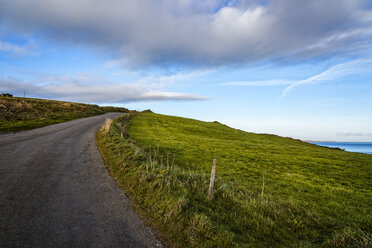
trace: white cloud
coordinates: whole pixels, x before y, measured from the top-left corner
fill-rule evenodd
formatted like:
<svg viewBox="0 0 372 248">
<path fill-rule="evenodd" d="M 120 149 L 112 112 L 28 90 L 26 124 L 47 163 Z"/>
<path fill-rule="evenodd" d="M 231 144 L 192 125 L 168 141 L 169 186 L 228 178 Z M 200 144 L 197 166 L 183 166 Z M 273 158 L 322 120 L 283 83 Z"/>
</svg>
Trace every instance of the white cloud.
<svg viewBox="0 0 372 248">
<path fill-rule="evenodd" d="M 343 78 L 345 77 L 362 73 L 372 73 L 372 59 L 360 59 L 353 61 L 349 62 L 340 64 L 333 66 L 329 69 L 321 73 L 304 80 L 298 81 L 291 84 L 291 85 L 284 89 L 281 96 L 282 97 L 286 96 L 290 91 L 299 86 L 309 84 L 316 84 L 324 82 L 332 81 Z"/>
<path fill-rule="evenodd" d="M 87 46 L 111 54 L 113 59 L 124 61 L 125 65 L 137 66 L 146 65 L 188 64 L 199 65 L 219 65 L 250 62 L 260 60 L 282 58 L 293 59 L 297 57 L 305 58 L 334 53 L 344 53 L 349 47 L 353 47 L 353 52 L 365 51 L 365 44 L 371 42 L 370 21 L 370 13 L 362 0 L 316 0 L 308 1 L 288 0 L 266 1 L 231 1 L 227 4 L 221 0 L 200 1 L 196 0 L 129 0 L 123 1 L 109 0 L 105 1 L 87 0 L 0 0 L 0 24 L 7 27 L 15 33 L 25 34 L 36 33 L 41 37 L 60 42 Z"/>
<path fill-rule="evenodd" d="M 32 52 L 30 49 L 30 45 L 21 46 L 17 45 L 7 42 L 1 41 L 0 39 L 0 52 L 4 52 L 11 53 L 18 55 L 25 55 L 32 54 Z"/>
<path fill-rule="evenodd" d="M 337 136 L 346 137 L 350 137 L 348 136 L 355 137 L 372 137 L 372 133 L 355 132 L 339 132 L 338 131 Z"/>
<path fill-rule="evenodd" d="M 269 86 L 278 86 L 289 85 L 294 83 L 294 81 L 287 80 L 283 80 L 277 79 L 279 80 L 271 80 L 253 81 L 236 81 L 223 83 L 222 85 L 231 86 L 250 86 L 254 87 Z"/>
<path fill-rule="evenodd" d="M 152 85 L 155 87 L 165 87 L 170 86 L 175 84 L 179 84 L 184 81 L 193 78 L 200 77 L 204 75 L 209 74 L 213 72 L 213 70 L 192 70 L 194 71 L 174 73 L 167 75 L 148 75 L 143 77 L 136 82 L 141 83 L 147 83 L 148 85 Z"/>
<path fill-rule="evenodd" d="M 355 19 L 360 20 L 362 20 L 364 22 L 372 22 L 372 10 L 362 10 L 355 13 Z"/>
<path fill-rule="evenodd" d="M 357 28 L 333 34 L 317 43 L 311 45 L 306 48 L 305 50 L 309 50 L 319 48 L 327 48 L 331 45 L 329 44 L 334 44 L 340 42 L 350 39 L 353 39 L 364 36 L 370 36 L 372 33 L 372 28 L 370 27 L 367 27 L 363 28 Z"/>
<path fill-rule="evenodd" d="M 0 89 L 5 92 L 14 93 L 21 93 L 25 90 L 28 95 L 40 97 L 59 99 L 82 102 L 95 103 L 121 103 L 143 101 L 154 101 L 177 100 L 185 101 L 194 100 L 206 100 L 207 98 L 200 96 L 191 94 L 174 92 L 164 91 L 160 85 L 153 85 L 146 83 L 129 83 L 125 84 L 111 81 L 99 76 L 91 75 L 49 75 L 40 80 L 41 83 L 37 84 L 13 79 L 0 78 Z"/>
</svg>

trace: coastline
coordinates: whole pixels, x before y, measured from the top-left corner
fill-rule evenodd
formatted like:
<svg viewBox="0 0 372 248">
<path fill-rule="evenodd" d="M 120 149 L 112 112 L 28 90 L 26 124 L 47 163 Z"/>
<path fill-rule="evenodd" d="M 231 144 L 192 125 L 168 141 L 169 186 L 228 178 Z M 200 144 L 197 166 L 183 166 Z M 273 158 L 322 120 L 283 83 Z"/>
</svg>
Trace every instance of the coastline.
<svg viewBox="0 0 372 248">
<path fill-rule="evenodd" d="M 316 145 L 321 146 L 333 148 L 337 148 L 350 152 L 355 152 L 367 154 L 372 154 L 372 142 L 355 142 L 327 141 L 305 141 L 305 142 Z"/>
</svg>

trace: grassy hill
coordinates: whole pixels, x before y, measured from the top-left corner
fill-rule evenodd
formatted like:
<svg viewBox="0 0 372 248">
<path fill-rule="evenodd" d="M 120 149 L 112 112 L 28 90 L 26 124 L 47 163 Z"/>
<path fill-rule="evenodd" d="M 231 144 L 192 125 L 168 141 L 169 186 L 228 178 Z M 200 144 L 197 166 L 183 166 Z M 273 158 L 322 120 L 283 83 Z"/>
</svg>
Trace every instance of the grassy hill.
<svg viewBox="0 0 372 248">
<path fill-rule="evenodd" d="M 96 137 L 106 164 L 117 181 L 130 196 L 136 209 L 155 227 L 161 237 L 172 247 L 372 247 L 372 155 L 346 152 L 338 149 L 326 148 L 287 138 L 271 135 L 249 133 L 230 128 L 218 123 L 208 123 L 195 120 L 149 113 L 141 113 L 121 117 L 112 124 L 109 133 L 100 132 Z M 217 158 L 217 178 L 215 186 L 214 199 L 207 200 L 210 172 L 213 158 Z M 262 196 L 263 181 L 264 179 L 264 191 Z"/>
<path fill-rule="evenodd" d="M 0 96 L 0 131 L 17 131 L 31 129 L 76 119 L 102 114 L 108 112 L 128 112 L 128 110 L 124 108 L 106 107 L 101 107 L 97 105 L 93 105 L 49 100 Z"/>
</svg>

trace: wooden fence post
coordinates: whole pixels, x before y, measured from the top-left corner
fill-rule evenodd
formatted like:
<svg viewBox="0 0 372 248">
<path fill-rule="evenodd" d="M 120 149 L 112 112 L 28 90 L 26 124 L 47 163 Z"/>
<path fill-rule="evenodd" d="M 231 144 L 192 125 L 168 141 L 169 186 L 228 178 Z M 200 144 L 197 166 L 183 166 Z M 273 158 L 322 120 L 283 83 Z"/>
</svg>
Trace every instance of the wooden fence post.
<svg viewBox="0 0 372 248">
<path fill-rule="evenodd" d="M 215 178 L 216 170 L 217 159 L 214 159 L 213 162 L 211 174 L 209 189 L 208 198 L 209 200 L 213 199 L 213 191 Z"/>
<path fill-rule="evenodd" d="M 263 174 L 262 190 L 261 196 L 263 200 L 264 197 L 264 181 L 265 179 Z"/>
</svg>

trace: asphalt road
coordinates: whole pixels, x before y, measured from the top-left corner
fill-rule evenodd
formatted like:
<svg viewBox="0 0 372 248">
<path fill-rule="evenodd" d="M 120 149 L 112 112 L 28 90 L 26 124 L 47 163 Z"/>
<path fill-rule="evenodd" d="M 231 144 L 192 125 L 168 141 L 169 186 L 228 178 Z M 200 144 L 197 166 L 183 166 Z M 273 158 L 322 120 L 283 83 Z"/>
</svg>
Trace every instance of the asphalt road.
<svg viewBox="0 0 372 248">
<path fill-rule="evenodd" d="M 96 146 L 95 137 L 96 132 L 107 116 L 113 118 L 121 114 L 111 113 L 110 114 L 81 119 L 24 132 L 0 135 L 0 247 L 151 247 L 161 247 L 160 243 L 130 207 L 129 201 L 122 190 L 117 186 L 104 165 Z"/>
</svg>

